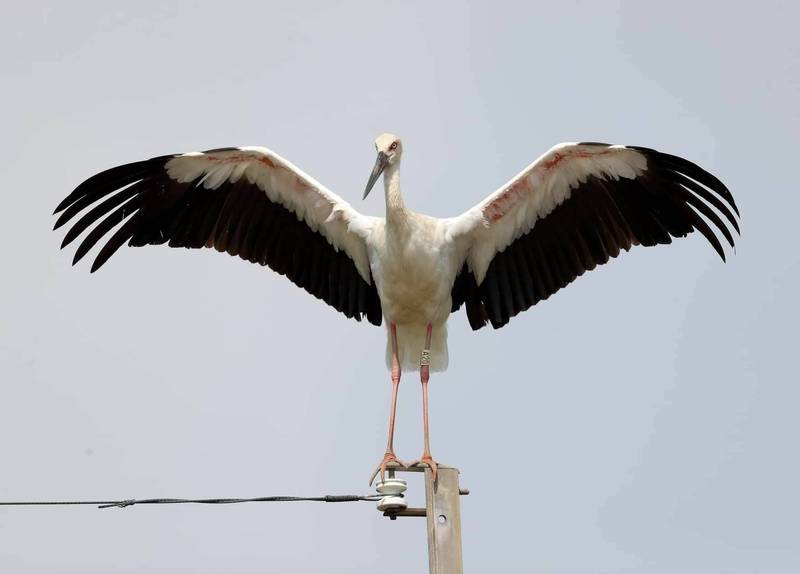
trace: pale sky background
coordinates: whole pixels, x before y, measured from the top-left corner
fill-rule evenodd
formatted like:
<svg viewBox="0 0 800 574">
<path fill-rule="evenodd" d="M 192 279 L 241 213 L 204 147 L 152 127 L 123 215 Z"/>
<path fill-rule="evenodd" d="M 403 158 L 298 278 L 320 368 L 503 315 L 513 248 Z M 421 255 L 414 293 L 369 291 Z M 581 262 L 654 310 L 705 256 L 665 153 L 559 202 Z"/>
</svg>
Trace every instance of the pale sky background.
<svg viewBox="0 0 800 574">
<path fill-rule="evenodd" d="M 369 492 L 366 481 L 384 446 L 390 386 L 384 363 L 384 329 L 350 321 L 271 271 L 222 254 L 161 248 L 123 249 L 96 275 L 58 248 L 64 233 L 51 233 L 54 205 L 84 178 L 111 166 L 156 155 L 234 145 L 264 145 L 276 150 L 368 214 L 383 213 L 381 193 L 359 200 L 374 159 L 373 137 L 390 130 L 405 138 L 403 186 L 410 207 L 439 216 L 454 215 L 473 205 L 556 142 L 592 140 L 650 146 L 687 157 L 720 176 L 731 187 L 743 215 L 741 243 L 725 265 L 699 235 L 666 247 L 636 250 L 587 275 L 498 331 L 471 332 L 462 310 L 450 322 L 451 369 L 431 379 L 432 452 L 441 462 L 459 467 L 471 495 L 461 501 L 466 572 L 603 573 L 795 573 L 800 571 L 800 482 L 797 353 L 800 258 L 797 251 L 800 54 L 798 2 L 261 2 L 248 3 L 106 2 L 4 2 L 0 24 L 0 198 L 0 500 L 293 495 Z M 0 508 L 0 571 L 11 573 L 278 573 L 425 572 L 426 538 L 422 519 L 385 520 L 370 503 L 331 505 L 308 503 L 224 507 Z M 422 452 L 419 378 L 408 374 L 401 385 L 396 446 L 400 458 L 414 459 Z"/>
</svg>

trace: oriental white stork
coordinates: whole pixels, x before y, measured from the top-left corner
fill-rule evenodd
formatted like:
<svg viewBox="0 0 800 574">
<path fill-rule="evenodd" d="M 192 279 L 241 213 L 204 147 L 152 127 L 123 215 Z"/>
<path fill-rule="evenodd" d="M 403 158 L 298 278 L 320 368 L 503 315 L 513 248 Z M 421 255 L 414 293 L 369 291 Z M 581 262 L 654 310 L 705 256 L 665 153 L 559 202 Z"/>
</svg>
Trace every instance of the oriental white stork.
<svg viewBox="0 0 800 574">
<path fill-rule="evenodd" d="M 553 294 L 576 278 L 634 245 L 666 244 L 697 229 L 724 260 L 726 255 L 713 227 L 733 246 L 733 237 L 723 218 L 738 232 L 738 211 L 731 193 L 720 180 L 688 160 L 646 148 L 596 143 L 565 143 L 552 148 L 482 202 L 457 217 L 439 220 L 407 209 L 401 196 L 399 174 L 403 145 L 397 135 L 383 134 L 375 140 L 378 156 L 364 192 L 364 199 L 383 173 L 386 218 L 366 216 L 279 155 L 262 147 L 226 148 L 153 158 L 108 169 L 86 180 L 58 205 L 56 229 L 81 214 L 66 234 L 62 248 L 93 226 L 75 252 L 76 263 L 99 241 L 109 235 L 90 269 L 96 271 L 125 243 L 131 246 L 158 244 L 189 248 L 211 247 L 272 268 L 346 316 L 388 327 L 387 359 L 392 385 L 387 448 L 370 481 L 396 459 L 393 446 L 396 400 L 402 369 L 421 371 L 425 450 L 418 463 L 437 468 L 429 447 L 427 386 L 430 373 L 447 367 L 446 325 L 449 315 L 464 305 L 470 326 L 476 330 L 488 324 L 500 329 L 513 317 Z"/>
</svg>

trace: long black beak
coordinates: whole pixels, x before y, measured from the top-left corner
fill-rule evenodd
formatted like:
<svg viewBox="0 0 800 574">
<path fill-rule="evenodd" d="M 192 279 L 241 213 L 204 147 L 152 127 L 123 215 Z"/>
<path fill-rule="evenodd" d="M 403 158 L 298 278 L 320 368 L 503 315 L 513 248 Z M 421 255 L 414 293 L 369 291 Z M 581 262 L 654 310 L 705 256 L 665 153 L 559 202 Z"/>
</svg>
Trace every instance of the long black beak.
<svg viewBox="0 0 800 574">
<path fill-rule="evenodd" d="M 388 163 L 388 158 L 384 152 L 379 152 L 374 166 L 366 186 L 362 199 L 366 199 L 371 190 Z"/>
</svg>

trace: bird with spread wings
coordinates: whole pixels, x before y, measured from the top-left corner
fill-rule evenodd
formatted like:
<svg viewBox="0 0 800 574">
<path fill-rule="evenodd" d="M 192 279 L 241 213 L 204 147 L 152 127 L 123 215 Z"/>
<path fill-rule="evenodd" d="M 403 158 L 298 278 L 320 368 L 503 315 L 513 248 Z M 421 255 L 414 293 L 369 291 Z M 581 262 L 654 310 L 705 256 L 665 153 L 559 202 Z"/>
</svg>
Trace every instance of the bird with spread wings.
<svg viewBox="0 0 800 574">
<path fill-rule="evenodd" d="M 386 133 L 376 139 L 377 158 L 364 193 L 364 199 L 382 174 L 386 205 L 385 217 L 368 217 L 276 153 L 261 147 L 226 148 L 158 157 L 110 168 L 84 181 L 58 205 L 56 229 L 71 221 L 62 248 L 83 235 L 74 257 L 74 264 L 102 241 L 90 271 L 98 270 L 121 246 L 165 245 L 187 248 L 212 248 L 273 269 L 349 318 L 378 325 L 385 321 L 388 333 L 386 359 L 392 382 L 387 448 L 370 481 L 392 463 L 399 463 L 393 448 L 396 401 L 402 370 L 420 370 L 425 443 L 421 459 L 412 464 L 428 464 L 435 476 L 437 465 L 429 449 L 427 384 L 432 370 L 444 370 L 448 362 L 446 324 L 450 314 L 464 306 L 471 329 L 504 327 L 512 317 L 547 298 L 579 276 L 636 245 L 653 246 L 699 231 L 724 261 L 726 255 L 718 234 L 732 247 L 735 242 L 730 227 L 738 233 L 738 210 L 729 189 L 716 177 L 686 159 L 647 148 L 597 143 L 568 143 L 555 146 L 480 203 L 455 218 L 437 219 L 407 209 L 400 192 L 401 139 Z"/>
</svg>

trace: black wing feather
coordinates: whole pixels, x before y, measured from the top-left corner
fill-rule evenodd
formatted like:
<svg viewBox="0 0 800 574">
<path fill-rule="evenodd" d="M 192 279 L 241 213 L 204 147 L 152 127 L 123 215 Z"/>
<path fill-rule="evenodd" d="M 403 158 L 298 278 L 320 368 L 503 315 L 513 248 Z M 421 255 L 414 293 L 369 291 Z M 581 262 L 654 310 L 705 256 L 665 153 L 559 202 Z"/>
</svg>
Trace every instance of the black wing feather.
<svg viewBox="0 0 800 574">
<path fill-rule="evenodd" d="M 483 282 L 479 285 L 465 263 L 452 289 L 453 312 L 465 303 L 470 324 L 475 331 L 490 322 L 495 329 L 504 326 L 512 317 L 551 295 L 585 272 L 605 263 L 636 243 L 647 246 L 671 243 L 673 237 L 683 237 L 695 230 L 704 236 L 724 261 L 725 253 L 715 231 L 719 232 L 730 245 L 734 246 L 734 237 L 719 214 L 739 233 L 738 209 L 729 190 L 718 178 L 686 159 L 641 147 L 630 147 L 647 156 L 647 169 L 638 178 L 609 180 L 591 177 L 572 191 L 570 197 L 537 222 L 529 232 L 519 237 L 492 259 Z M 600 143 L 580 144 L 606 146 Z"/>
</svg>

